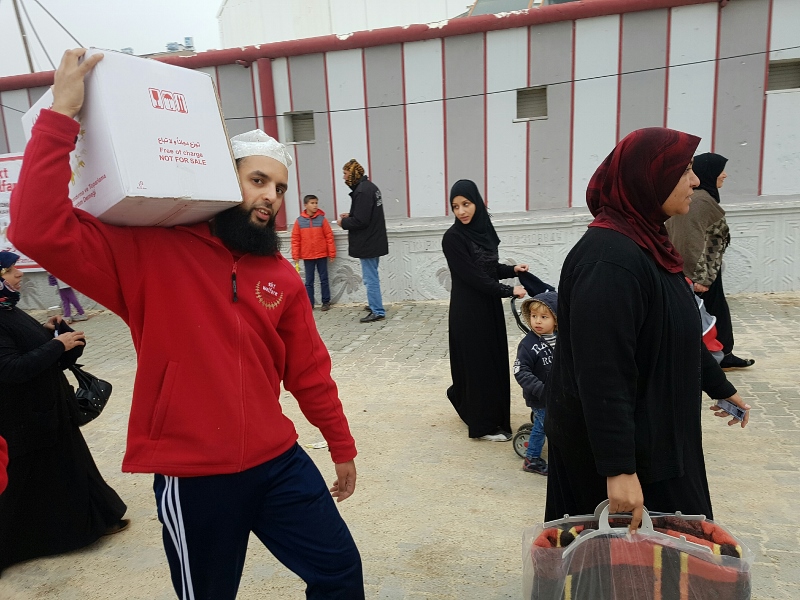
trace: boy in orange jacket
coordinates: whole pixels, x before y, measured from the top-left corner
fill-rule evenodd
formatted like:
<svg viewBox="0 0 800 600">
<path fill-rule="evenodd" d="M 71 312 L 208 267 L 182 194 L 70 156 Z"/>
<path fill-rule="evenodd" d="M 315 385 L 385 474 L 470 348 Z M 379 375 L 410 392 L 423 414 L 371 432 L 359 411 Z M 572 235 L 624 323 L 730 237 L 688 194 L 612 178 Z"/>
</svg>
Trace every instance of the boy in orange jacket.
<svg viewBox="0 0 800 600">
<path fill-rule="evenodd" d="M 325 218 L 325 214 L 318 206 L 318 198 L 313 195 L 305 195 L 304 200 L 304 210 L 298 218 L 292 230 L 291 241 L 291 253 L 294 261 L 303 260 L 305 273 L 305 285 L 312 307 L 315 305 L 314 288 L 315 269 L 319 272 L 322 300 L 321 310 L 326 311 L 330 309 L 330 294 L 327 261 L 333 261 L 336 255 L 336 251 L 333 233 L 330 225 Z"/>
</svg>

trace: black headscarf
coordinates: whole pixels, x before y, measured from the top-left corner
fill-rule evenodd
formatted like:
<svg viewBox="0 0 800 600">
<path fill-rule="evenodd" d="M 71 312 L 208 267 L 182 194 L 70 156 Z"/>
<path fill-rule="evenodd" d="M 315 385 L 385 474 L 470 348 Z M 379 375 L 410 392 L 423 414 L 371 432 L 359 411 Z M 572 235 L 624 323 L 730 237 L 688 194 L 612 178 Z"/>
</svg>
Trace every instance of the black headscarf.
<svg viewBox="0 0 800 600">
<path fill-rule="evenodd" d="M 699 189 L 703 189 L 707 192 L 719 203 L 720 199 L 719 191 L 717 185 L 717 180 L 725 168 L 728 159 L 718 154 L 712 153 L 704 153 L 694 157 L 693 166 L 693 170 L 700 181 Z"/>
<path fill-rule="evenodd" d="M 455 197 L 462 196 L 474 204 L 476 208 L 471 221 L 465 225 L 456 217 L 454 226 L 476 244 L 492 252 L 497 251 L 500 241 L 491 222 L 491 219 L 480 193 L 475 183 L 470 180 L 459 180 L 451 187 L 450 200 L 451 205 Z"/>
</svg>

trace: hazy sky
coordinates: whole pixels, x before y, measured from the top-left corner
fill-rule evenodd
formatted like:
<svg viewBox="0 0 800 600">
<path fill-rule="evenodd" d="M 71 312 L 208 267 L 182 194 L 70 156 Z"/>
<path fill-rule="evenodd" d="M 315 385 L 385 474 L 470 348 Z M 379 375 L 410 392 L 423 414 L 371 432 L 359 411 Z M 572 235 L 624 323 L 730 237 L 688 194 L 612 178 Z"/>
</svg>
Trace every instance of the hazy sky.
<svg viewBox="0 0 800 600">
<path fill-rule="evenodd" d="M 164 51 L 166 43 L 174 41 L 182 43 L 185 36 L 193 36 L 196 49 L 203 50 L 221 47 L 216 14 L 223 0 L 38 0 L 86 47 L 92 46 L 110 49 L 133 48 L 136 55 Z M 21 6 L 25 7 L 47 51 L 56 65 L 65 50 L 77 45 L 33 0 L 17 0 L 29 40 L 36 71 L 51 70 L 50 64 L 30 28 Z M 29 72 L 11 0 L 0 0 L 0 76 L 14 75 Z"/>
</svg>

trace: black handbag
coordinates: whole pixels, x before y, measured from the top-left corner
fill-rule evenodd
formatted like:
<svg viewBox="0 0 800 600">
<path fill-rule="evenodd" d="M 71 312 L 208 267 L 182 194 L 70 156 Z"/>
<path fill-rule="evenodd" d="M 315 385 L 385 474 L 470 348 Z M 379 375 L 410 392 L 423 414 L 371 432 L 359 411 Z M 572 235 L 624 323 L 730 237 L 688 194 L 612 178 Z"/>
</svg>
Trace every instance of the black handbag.
<svg viewBox="0 0 800 600">
<path fill-rule="evenodd" d="M 112 385 L 108 382 L 100 379 L 82 369 L 80 363 L 68 367 L 78 381 L 79 386 L 75 391 L 78 413 L 77 421 L 79 426 L 83 426 L 96 418 L 103 410 L 112 392 Z"/>
</svg>

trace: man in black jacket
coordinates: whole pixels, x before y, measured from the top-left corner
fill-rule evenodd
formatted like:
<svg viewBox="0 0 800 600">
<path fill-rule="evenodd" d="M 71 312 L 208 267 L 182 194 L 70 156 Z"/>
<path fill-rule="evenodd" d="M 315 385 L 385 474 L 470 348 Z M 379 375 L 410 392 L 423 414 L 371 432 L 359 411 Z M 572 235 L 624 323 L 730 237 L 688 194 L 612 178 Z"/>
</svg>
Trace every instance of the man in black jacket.
<svg viewBox="0 0 800 600">
<path fill-rule="evenodd" d="M 339 226 L 348 231 L 349 255 L 360 259 L 363 279 L 366 287 L 369 314 L 361 319 L 361 323 L 370 323 L 385 319 L 385 311 L 382 301 L 378 269 L 379 265 L 379 257 L 388 254 L 388 241 L 385 223 L 381 190 L 365 175 L 363 167 L 354 159 L 350 159 L 343 167 L 343 176 L 345 183 L 352 189 L 350 212 L 341 214 L 337 222 Z"/>
</svg>

